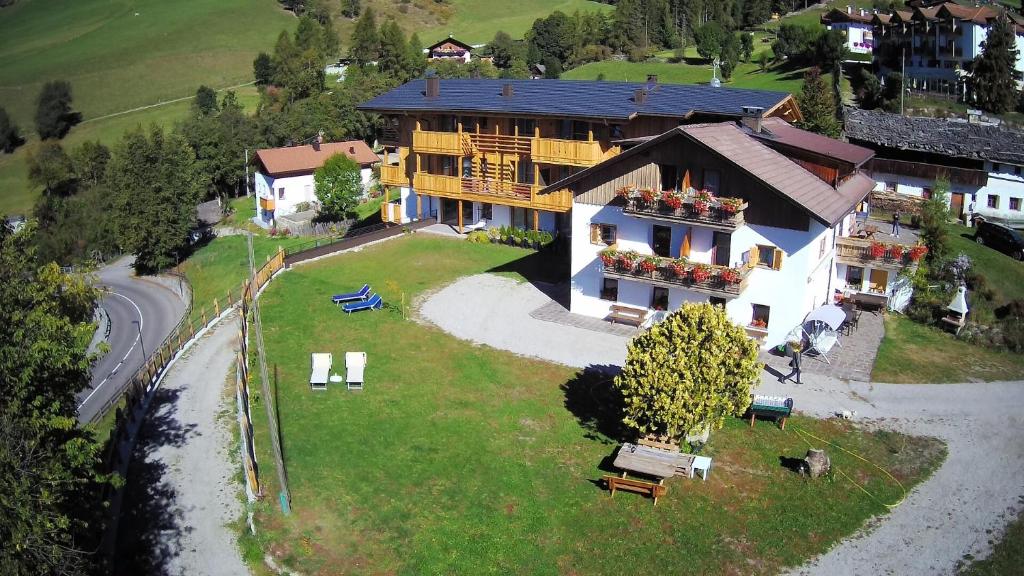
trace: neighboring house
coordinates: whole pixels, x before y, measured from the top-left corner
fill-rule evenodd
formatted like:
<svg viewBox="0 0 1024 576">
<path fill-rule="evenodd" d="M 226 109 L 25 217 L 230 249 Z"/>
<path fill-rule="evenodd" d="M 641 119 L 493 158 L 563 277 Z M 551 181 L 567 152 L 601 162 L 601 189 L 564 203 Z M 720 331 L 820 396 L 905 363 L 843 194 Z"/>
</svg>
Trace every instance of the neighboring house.
<svg viewBox="0 0 1024 576">
<path fill-rule="evenodd" d="M 793 128 L 780 119 L 750 118 L 742 126 L 729 122 L 679 126 L 554 185 L 568 188 L 574 196 L 572 215 L 571 312 L 601 318 L 608 316 L 613 305 L 650 310 L 672 310 L 687 302 L 708 302 L 724 306 L 730 319 L 769 346 L 784 343 L 812 309 L 831 301 L 836 288 L 845 288 L 845 262 L 861 264 L 865 241 L 848 238 L 854 219 L 854 210 L 875 184 L 858 168 L 871 157 L 872 151 Z M 655 259 L 647 261 L 658 269 L 646 273 L 635 266 L 625 269 L 601 258 L 629 250 Z M 664 200 L 646 204 L 642 196 L 645 188 L 661 198 L 664 191 L 674 191 L 688 198 L 681 208 L 674 210 Z M 681 257 L 710 277 L 677 277 L 670 265 Z M 692 202 L 700 190 L 707 190 L 716 198 L 703 213 Z"/>
<path fill-rule="evenodd" d="M 851 142 L 874 149 L 877 155 L 867 166 L 868 173 L 877 181 L 877 190 L 924 198 L 931 197 L 936 180 L 944 178 L 950 182 L 950 194 L 947 200 L 954 216 L 970 223 L 973 214 L 1017 226 L 1024 223 L 1024 132 L 1004 127 L 957 120 L 917 117 L 848 108 L 846 112 L 846 135 Z"/>
<path fill-rule="evenodd" d="M 383 115 L 385 119 L 382 140 L 389 163 L 381 167 L 381 183 L 401 188 L 400 205 L 385 205 L 386 220 L 401 222 L 432 217 L 463 230 L 504 225 L 569 234 L 572 197 L 567 189 L 548 189 L 550 185 L 619 153 L 625 140 L 660 134 L 682 123 L 734 120 L 742 116 L 744 106 L 760 107 L 769 115 L 796 121 L 802 119 L 794 99 L 786 93 L 689 85 L 659 85 L 653 75 L 646 84 L 555 80 L 422 79 L 412 81 L 360 105 L 358 109 Z"/>
<path fill-rule="evenodd" d="M 333 143 L 326 143 L 257 150 L 256 155 L 258 169 L 255 175 L 255 196 L 257 215 L 255 221 L 262 226 L 270 226 L 276 218 L 297 212 L 296 206 L 302 203 L 316 204 L 317 200 L 314 183 L 314 173 L 329 158 L 337 154 L 344 154 L 360 165 L 363 188 L 367 191 L 371 184 L 373 165 L 380 162 L 380 158 L 361 140 Z"/>
<path fill-rule="evenodd" d="M 847 40 L 847 49 L 854 54 L 871 54 L 874 49 L 874 18 L 875 14 L 863 9 L 856 9 L 847 4 L 845 11 L 835 8 L 824 14 L 820 18 L 823 25 L 830 30 L 838 30 L 843 32 Z"/>
<path fill-rule="evenodd" d="M 536 63 L 529 66 L 530 76 L 532 80 L 541 79 L 545 78 L 546 74 L 546 67 L 544 64 Z"/>
<path fill-rule="evenodd" d="M 471 59 L 473 47 L 450 36 L 432 45 L 427 48 L 429 60 L 459 60 L 465 63 L 469 63 Z"/>
<path fill-rule="evenodd" d="M 964 6 L 951 2 L 942 2 L 896 10 L 888 14 L 878 13 L 872 19 L 875 60 L 883 74 L 890 71 L 899 72 L 905 66 L 906 85 L 912 88 L 963 95 L 965 74 L 969 74 L 975 58 L 981 54 L 982 46 L 995 19 L 1004 16 L 1008 17 L 1015 32 L 1017 49 L 1024 54 L 1024 18 L 1013 12 L 993 5 L 977 6 Z M 1019 73 L 1024 71 L 1024 59 L 1019 56 L 1014 69 Z"/>
</svg>

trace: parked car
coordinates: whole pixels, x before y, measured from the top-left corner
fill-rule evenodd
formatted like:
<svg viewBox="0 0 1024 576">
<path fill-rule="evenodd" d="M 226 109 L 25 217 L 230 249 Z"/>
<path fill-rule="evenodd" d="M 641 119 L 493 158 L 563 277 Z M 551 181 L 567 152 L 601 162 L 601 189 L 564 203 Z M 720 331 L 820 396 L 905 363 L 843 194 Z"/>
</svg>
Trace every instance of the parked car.
<svg viewBox="0 0 1024 576">
<path fill-rule="evenodd" d="M 1018 260 L 1024 259 L 1024 237 L 1018 231 L 1003 225 L 982 220 L 976 223 L 975 240 L 978 244 L 987 246 L 1009 255 Z"/>
</svg>

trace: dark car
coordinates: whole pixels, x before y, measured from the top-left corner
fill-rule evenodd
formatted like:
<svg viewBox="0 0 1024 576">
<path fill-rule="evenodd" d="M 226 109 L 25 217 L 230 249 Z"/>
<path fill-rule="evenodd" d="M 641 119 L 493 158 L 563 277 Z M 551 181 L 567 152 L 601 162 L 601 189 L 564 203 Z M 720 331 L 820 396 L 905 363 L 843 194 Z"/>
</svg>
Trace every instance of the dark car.
<svg viewBox="0 0 1024 576">
<path fill-rule="evenodd" d="M 1009 255 L 1018 260 L 1024 259 L 1024 238 L 1018 231 L 1003 225 L 986 221 L 979 221 L 975 233 L 975 240 L 978 244 L 987 246 Z"/>
</svg>

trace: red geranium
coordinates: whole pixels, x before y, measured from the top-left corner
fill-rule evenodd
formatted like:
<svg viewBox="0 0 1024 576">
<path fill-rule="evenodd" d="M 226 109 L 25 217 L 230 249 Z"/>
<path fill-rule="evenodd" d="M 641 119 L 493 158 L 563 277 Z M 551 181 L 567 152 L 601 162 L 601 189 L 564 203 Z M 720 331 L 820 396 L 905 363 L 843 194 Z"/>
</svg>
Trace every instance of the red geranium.
<svg viewBox="0 0 1024 576">
<path fill-rule="evenodd" d="M 693 210 L 698 213 L 706 213 L 709 207 L 709 202 L 704 200 L 696 199 L 693 203 Z"/>
<path fill-rule="evenodd" d="M 889 255 L 891 259 L 895 260 L 899 260 L 902 258 L 904 249 L 902 245 L 898 244 L 894 244 L 889 247 Z"/>
<path fill-rule="evenodd" d="M 723 283 L 730 284 L 738 284 L 741 280 L 741 276 L 738 270 L 731 268 L 720 269 L 719 276 Z"/>
<path fill-rule="evenodd" d="M 673 210 L 677 210 L 681 208 L 683 203 L 682 197 L 673 191 L 665 191 L 662 196 L 662 200 L 669 208 Z"/>
<path fill-rule="evenodd" d="M 614 251 L 602 251 L 599 256 L 602 262 L 605 267 L 611 267 L 615 264 L 616 260 L 616 256 Z"/>
<path fill-rule="evenodd" d="M 872 258 L 876 259 L 881 258 L 885 255 L 886 251 L 886 245 L 880 242 L 875 242 L 870 245 L 869 249 L 869 253 Z"/>
<path fill-rule="evenodd" d="M 641 198 L 645 203 L 650 204 L 655 201 L 655 192 L 651 189 L 644 189 L 640 191 Z"/>
<path fill-rule="evenodd" d="M 711 275 L 711 270 L 709 266 L 697 264 L 691 271 L 691 276 L 694 282 L 699 283 L 707 281 Z"/>
<path fill-rule="evenodd" d="M 657 269 L 658 261 L 656 258 L 651 257 L 647 257 L 640 261 L 639 265 L 641 270 L 646 273 L 653 273 Z"/>
<path fill-rule="evenodd" d="M 633 271 L 635 261 L 632 254 L 628 253 L 620 253 L 617 257 L 617 264 L 620 269 L 627 271 Z"/>
<path fill-rule="evenodd" d="M 666 268 L 670 274 L 677 278 L 684 278 L 686 275 L 686 270 L 685 265 L 679 262 L 672 262 L 666 266 Z"/>
<path fill-rule="evenodd" d="M 915 262 L 919 261 L 922 257 L 926 255 L 928 251 L 927 247 L 923 245 L 916 245 L 909 250 L 908 255 L 911 261 Z"/>
</svg>

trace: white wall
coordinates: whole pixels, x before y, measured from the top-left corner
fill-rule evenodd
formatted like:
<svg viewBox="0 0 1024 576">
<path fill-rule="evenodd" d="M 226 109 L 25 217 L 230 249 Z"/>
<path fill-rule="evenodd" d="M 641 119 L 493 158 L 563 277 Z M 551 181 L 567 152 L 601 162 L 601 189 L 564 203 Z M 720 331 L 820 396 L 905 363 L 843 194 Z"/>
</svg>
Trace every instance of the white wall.
<svg viewBox="0 0 1024 576">
<path fill-rule="evenodd" d="M 986 168 L 989 172 L 987 185 L 981 187 L 950 183 L 950 193 L 964 193 L 963 213 L 970 213 L 972 203 L 975 213 L 986 217 L 1014 221 L 1024 221 L 1024 175 L 1016 175 L 1014 165 L 1001 164 L 996 172 L 991 162 L 986 162 Z M 883 173 L 873 173 L 869 175 L 876 180 L 875 191 L 885 191 L 887 183 L 895 188 L 896 193 L 921 198 L 925 188 L 934 189 L 935 180 Z M 988 208 L 988 195 L 998 196 L 998 209 Z M 1022 209 L 1010 210 L 1011 198 L 1021 199 Z M 947 197 L 947 206 L 952 198 Z M 963 214 L 954 214 L 956 218 Z"/>
<path fill-rule="evenodd" d="M 261 210 L 259 204 L 259 198 L 273 198 L 275 202 L 273 217 L 277 218 L 297 212 L 296 206 L 303 202 L 313 203 L 317 201 L 313 176 L 311 173 L 305 175 L 277 178 L 257 172 L 255 176 L 255 185 L 256 189 L 255 202 L 257 214 L 257 222 L 268 226 L 270 222 L 270 214 Z M 284 192 L 282 197 L 281 191 L 282 187 Z"/>
</svg>

